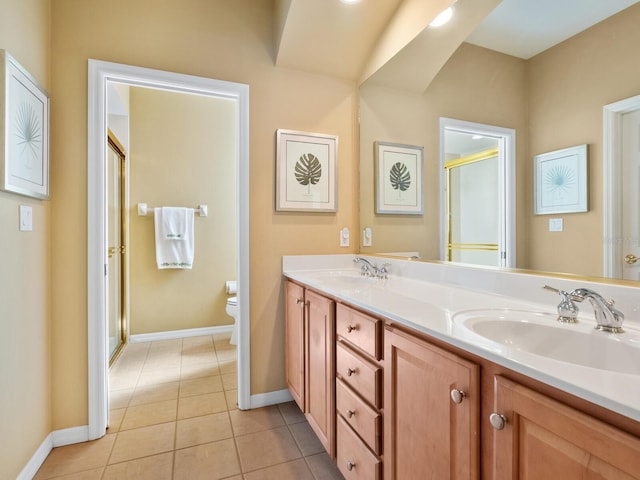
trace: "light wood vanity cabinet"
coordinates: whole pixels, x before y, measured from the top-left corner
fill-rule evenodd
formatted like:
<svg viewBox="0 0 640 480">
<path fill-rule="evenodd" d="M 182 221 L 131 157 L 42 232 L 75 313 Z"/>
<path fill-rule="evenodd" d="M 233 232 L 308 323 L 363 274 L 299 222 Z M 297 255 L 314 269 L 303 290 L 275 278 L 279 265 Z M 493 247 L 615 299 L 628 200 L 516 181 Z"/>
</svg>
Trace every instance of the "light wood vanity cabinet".
<svg viewBox="0 0 640 480">
<path fill-rule="evenodd" d="M 319 438 L 347 480 L 377 480 L 468 479 L 519 480 L 541 479 L 640 480 L 640 423 L 578 398 L 393 321 L 375 318 L 290 281 L 285 281 L 286 378 L 289 390 Z"/>
<path fill-rule="evenodd" d="M 378 480 L 382 478 L 382 464 L 380 456 L 382 452 L 382 417 L 381 413 L 383 378 L 382 365 L 378 362 L 382 354 L 382 322 L 342 304 L 338 304 L 336 315 L 337 344 L 336 349 L 336 375 L 337 451 L 336 459 L 339 470 L 347 480 Z"/>
<path fill-rule="evenodd" d="M 479 415 L 480 411 L 479 366 L 407 333 L 393 328 L 386 328 L 384 339 L 384 476 L 385 480 L 428 479 L 480 479 Z"/>
<path fill-rule="evenodd" d="M 329 455 L 335 458 L 335 383 L 334 379 L 335 365 L 335 301 L 287 280 L 285 284 L 285 330 L 286 346 L 285 350 L 286 380 L 290 392 Z"/>
<path fill-rule="evenodd" d="M 492 464 L 495 480 L 529 479 L 597 479 L 620 480 L 640 479 L 640 439 L 626 433 L 581 412 L 501 376 L 495 376 L 494 403 L 495 410 L 492 414 L 491 425 L 495 428 Z"/>
</svg>

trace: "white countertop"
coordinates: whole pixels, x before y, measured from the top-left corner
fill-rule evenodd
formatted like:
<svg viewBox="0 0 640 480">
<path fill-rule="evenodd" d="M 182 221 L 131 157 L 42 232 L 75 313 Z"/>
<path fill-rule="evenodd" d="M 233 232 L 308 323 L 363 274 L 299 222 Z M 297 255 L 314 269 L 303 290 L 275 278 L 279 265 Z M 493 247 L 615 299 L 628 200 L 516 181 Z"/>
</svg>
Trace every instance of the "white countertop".
<svg viewBox="0 0 640 480">
<path fill-rule="evenodd" d="M 625 323 L 626 334 L 610 334 L 595 330 L 592 310 L 587 301 L 582 303 L 578 324 L 568 325 L 549 320 L 549 325 L 559 329 L 569 329 L 589 335 L 609 336 L 606 343 L 615 349 L 622 341 L 634 355 L 637 347 L 638 356 L 630 359 L 634 366 L 622 370 L 634 373 L 605 370 L 552 359 L 489 340 L 461 326 L 455 315 L 470 311 L 496 312 L 496 317 L 503 311 L 519 311 L 549 314 L 550 319 L 555 318 L 555 309 L 560 297 L 540 292 L 540 286 L 545 283 L 569 290 L 586 284 L 558 279 L 521 275 L 499 271 L 486 270 L 392 259 L 388 280 L 359 276 L 359 266 L 352 265 L 353 255 L 283 257 L 283 274 L 290 279 L 295 280 L 363 310 L 409 327 L 479 356 L 640 422 L 640 330 L 635 319 Z M 618 290 L 613 287 L 590 284 L 589 288 L 616 293 L 620 298 L 633 299 L 640 294 Z M 625 306 L 635 314 L 638 307 L 627 300 Z M 606 355 L 604 351 L 594 351 L 593 356 Z M 388 260 L 366 257 L 376 263 Z"/>
</svg>

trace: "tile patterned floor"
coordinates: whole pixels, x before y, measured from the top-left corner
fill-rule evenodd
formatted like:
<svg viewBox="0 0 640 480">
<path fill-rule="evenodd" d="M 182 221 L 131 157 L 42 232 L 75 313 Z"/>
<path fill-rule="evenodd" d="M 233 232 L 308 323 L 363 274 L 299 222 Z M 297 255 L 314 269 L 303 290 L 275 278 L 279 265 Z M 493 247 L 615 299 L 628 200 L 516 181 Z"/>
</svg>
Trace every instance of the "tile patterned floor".
<svg viewBox="0 0 640 480">
<path fill-rule="evenodd" d="M 110 426 L 105 436 L 95 441 L 55 448 L 49 455 L 34 478 L 38 480 L 48 479 L 81 480 L 191 480 L 210 479 L 249 480 L 343 480 L 341 475 L 322 447 L 295 403 L 291 402 L 249 411 L 238 411 L 236 404 L 237 387 L 236 348 L 228 343 L 229 335 L 215 335 L 127 345 L 110 370 Z"/>
</svg>

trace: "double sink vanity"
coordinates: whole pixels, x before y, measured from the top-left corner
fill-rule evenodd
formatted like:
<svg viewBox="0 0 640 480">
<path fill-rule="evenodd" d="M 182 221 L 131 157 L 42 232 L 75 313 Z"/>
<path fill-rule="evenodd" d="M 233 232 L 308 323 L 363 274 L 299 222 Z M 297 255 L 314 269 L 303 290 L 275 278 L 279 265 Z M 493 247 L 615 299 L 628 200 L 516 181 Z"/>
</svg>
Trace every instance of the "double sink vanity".
<svg viewBox="0 0 640 480">
<path fill-rule="evenodd" d="M 284 256 L 285 296 L 286 375 L 289 390 L 346 479 L 455 479 L 575 478 L 640 479 L 640 297 L 636 288 L 576 279 L 380 257 L 356 258 L 352 255 Z M 619 321 L 618 334 L 596 329 L 596 324 Z M 574 317 L 575 323 L 557 321 L 559 312 Z M 586 293 L 598 295 L 598 302 L 581 302 Z M 602 299 L 616 298 L 615 308 Z M 551 292 L 544 285 L 555 287 L 562 295 Z"/>
</svg>

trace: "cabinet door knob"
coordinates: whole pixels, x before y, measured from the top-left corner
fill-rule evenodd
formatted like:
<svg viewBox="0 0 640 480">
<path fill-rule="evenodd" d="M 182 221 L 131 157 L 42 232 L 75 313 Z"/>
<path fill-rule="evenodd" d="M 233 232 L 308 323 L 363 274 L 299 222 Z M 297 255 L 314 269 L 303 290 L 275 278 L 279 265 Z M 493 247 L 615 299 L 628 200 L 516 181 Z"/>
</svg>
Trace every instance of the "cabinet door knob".
<svg viewBox="0 0 640 480">
<path fill-rule="evenodd" d="M 353 414 L 354 416 L 356 412 L 352 410 L 348 410 L 347 413 L 347 417 L 349 418 L 353 417 Z"/>
<path fill-rule="evenodd" d="M 452 389 L 450 393 L 452 401 L 456 404 L 461 404 L 466 397 L 466 393 L 464 391 L 457 389 Z"/>
<path fill-rule="evenodd" d="M 347 469 L 348 471 L 352 471 L 356 466 L 356 464 L 350 461 L 348 461 L 347 464 Z"/>
<path fill-rule="evenodd" d="M 348 368 L 347 370 L 347 374 L 348 376 L 352 376 L 353 374 L 357 373 L 357 369 Z"/>
<path fill-rule="evenodd" d="M 296 304 L 304 303 L 302 302 L 304 301 L 300 298 L 296 298 Z"/>
<path fill-rule="evenodd" d="M 358 326 L 357 325 L 353 326 L 352 325 L 348 325 L 347 328 L 347 332 L 350 333 L 355 330 L 357 331 L 358 330 Z"/>
<path fill-rule="evenodd" d="M 639 259 L 639 258 L 632 254 L 628 254 L 624 257 L 624 261 L 629 264 L 635 264 Z"/>
<path fill-rule="evenodd" d="M 491 424 L 494 429 L 499 430 L 503 430 L 507 422 L 507 417 L 503 415 L 496 413 L 491 413 L 489 419 Z"/>
</svg>

